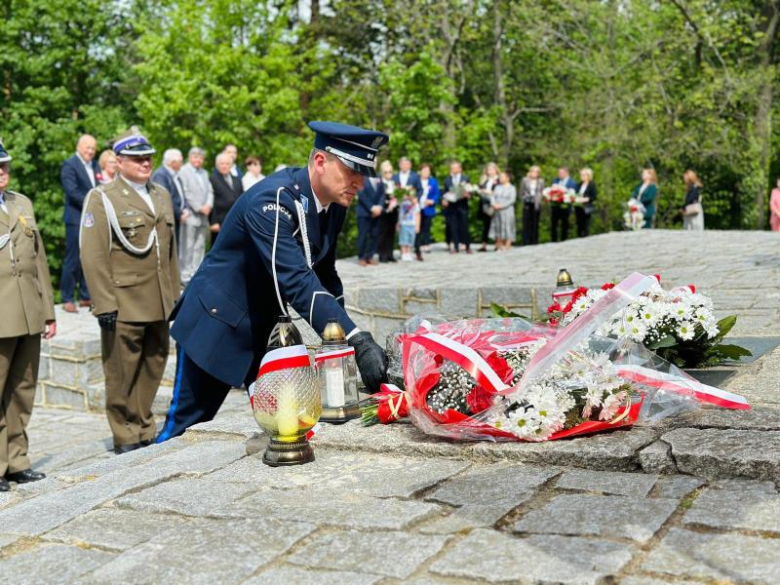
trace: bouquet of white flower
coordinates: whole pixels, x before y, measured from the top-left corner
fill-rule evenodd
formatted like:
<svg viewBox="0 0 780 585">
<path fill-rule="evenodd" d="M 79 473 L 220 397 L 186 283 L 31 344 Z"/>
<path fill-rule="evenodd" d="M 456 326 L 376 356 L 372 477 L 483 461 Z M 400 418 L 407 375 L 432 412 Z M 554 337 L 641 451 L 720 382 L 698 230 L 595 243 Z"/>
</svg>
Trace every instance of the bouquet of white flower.
<svg viewBox="0 0 780 585">
<path fill-rule="evenodd" d="M 610 430 L 622 426 L 655 420 L 709 403 L 729 408 L 746 409 L 750 407 L 744 398 L 699 383 L 639 345 L 594 335 L 595 331 L 651 286 L 650 278 L 634 274 L 594 303 L 591 315 L 565 328 L 535 326 L 521 319 L 477 319 L 448 322 L 415 318 L 390 343 L 392 361 L 402 365 L 405 391 L 392 397 L 417 427 L 429 434 L 466 440 L 544 441 Z"/>
<path fill-rule="evenodd" d="M 714 365 L 728 359 L 737 359 L 751 354 L 748 350 L 736 345 L 721 343 L 736 323 L 736 316 L 728 316 L 719 321 L 714 317 L 712 299 L 697 292 L 693 284 L 666 291 L 660 284 L 659 276 L 654 285 L 601 327 L 598 333 L 643 344 L 664 359 L 680 367 L 691 368 Z M 553 304 L 548 310 L 553 322 L 566 326 L 585 313 L 615 285 L 608 283 L 598 289 L 579 288 L 574 294 L 570 303 L 563 307 Z"/>
</svg>

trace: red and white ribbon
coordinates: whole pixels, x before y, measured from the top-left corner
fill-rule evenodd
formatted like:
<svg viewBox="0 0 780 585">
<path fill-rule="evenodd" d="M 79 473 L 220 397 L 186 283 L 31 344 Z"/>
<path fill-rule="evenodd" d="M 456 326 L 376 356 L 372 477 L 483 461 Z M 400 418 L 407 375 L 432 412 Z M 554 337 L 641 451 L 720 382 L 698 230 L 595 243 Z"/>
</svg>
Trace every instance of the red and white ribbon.
<svg viewBox="0 0 780 585">
<path fill-rule="evenodd" d="M 744 397 L 704 384 L 696 380 L 636 365 L 619 365 L 616 370 L 619 376 L 632 382 L 648 386 L 662 390 L 694 395 L 697 400 L 726 408 L 747 410 L 751 408 L 747 401 Z"/>
<path fill-rule="evenodd" d="M 355 354 L 355 349 L 352 347 L 346 347 L 348 348 L 333 349 L 335 350 L 324 352 L 318 353 L 315 357 L 315 362 L 318 364 L 324 361 L 339 358 L 343 358 Z"/>
<path fill-rule="evenodd" d="M 320 423 L 316 423 L 306 434 L 305 437 L 307 441 L 311 440 L 312 437 L 318 433 L 321 429 L 322 428 Z"/>
<path fill-rule="evenodd" d="M 284 369 L 304 367 L 311 367 L 311 362 L 308 351 L 304 345 L 296 345 L 289 347 L 281 348 L 270 351 L 264 357 L 259 368 L 258 377 L 268 373 Z"/>
<path fill-rule="evenodd" d="M 625 308 L 639 296 L 655 284 L 655 279 L 634 272 L 616 286 L 606 292 L 606 294 L 534 354 L 520 382 L 520 387 L 524 388 L 524 383 L 537 377 L 551 365 L 595 332 L 602 324 L 611 319 L 613 315 Z"/>
<path fill-rule="evenodd" d="M 454 362 L 475 378 L 479 385 L 494 392 L 504 391 L 509 388 L 483 358 L 474 349 L 436 333 L 429 333 L 411 337 L 408 343 L 416 343 Z"/>
</svg>

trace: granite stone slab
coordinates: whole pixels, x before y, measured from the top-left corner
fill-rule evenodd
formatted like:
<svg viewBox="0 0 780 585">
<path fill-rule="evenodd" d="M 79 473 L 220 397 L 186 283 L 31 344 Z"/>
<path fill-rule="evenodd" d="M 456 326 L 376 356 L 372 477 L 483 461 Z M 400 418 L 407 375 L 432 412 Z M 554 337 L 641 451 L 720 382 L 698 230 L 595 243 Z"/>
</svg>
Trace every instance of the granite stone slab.
<svg viewBox="0 0 780 585">
<path fill-rule="evenodd" d="M 561 472 L 555 468 L 544 468 L 521 465 L 511 465 L 496 464 L 479 466 L 462 475 L 445 482 L 427 496 L 428 500 L 438 501 L 457 506 L 466 505 L 487 505 L 508 502 L 514 507 L 520 503 L 519 500 Z"/>
<path fill-rule="evenodd" d="M 450 514 L 434 518 L 418 528 L 420 532 L 428 534 L 452 534 L 467 531 L 476 528 L 491 528 L 503 517 L 516 507 L 524 503 L 534 495 L 531 491 L 516 496 L 514 500 L 503 500 L 493 504 L 467 504 L 452 510 Z"/>
<path fill-rule="evenodd" d="M 657 476 L 632 473 L 626 473 L 583 470 L 573 470 L 563 474 L 556 482 L 556 488 L 561 489 L 575 490 L 617 495 L 631 496 L 640 498 L 648 495 L 658 480 Z"/>
<path fill-rule="evenodd" d="M 86 545 L 121 551 L 131 548 L 147 541 L 163 531 L 186 524 L 188 519 L 171 515 L 161 516 L 128 510 L 108 509 L 98 509 L 78 517 L 52 531 L 45 534 L 44 539 L 75 545 Z"/>
<path fill-rule="evenodd" d="M 690 494 L 696 489 L 704 485 L 706 481 L 700 478 L 682 475 L 662 476 L 657 483 L 657 496 L 663 498 L 676 499 L 680 499 L 684 498 Z"/>
<path fill-rule="evenodd" d="M 329 571 L 308 569 L 286 565 L 279 567 L 273 567 L 245 581 L 241 585 L 289 585 L 293 584 L 340 585 L 372 585 L 384 578 L 382 576 L 343 571 Z"/>
<path fill-rule="evenodd" d="M 634 551 L 630 545 L 596 540 L 545 535 L 519 538 L 493 530 L 476 530 L 451 547 L 430 566 L 430 572 L 438 575 L 468 579 L 479 579 L 493 583 L 513 581 L 523 583 L 557 583 L 569 585 L 595 585 L 616 574 L 631 560 Z"/>
<path fill-rule="evenodd" d="M 278 557 L 313 530 L 313 525 L 300 522 L 281 522 L 270 519 L 246 519 L 227 521 L 200 518 L 166 532 L 145 543 L 130 549 L 117 556 L 110 562 L 83 579 L 84 583 L 104 584 L 109 583 L 132 583 L 136 585 L 156 585 L 162 583 L 185 583 L 193 585 L 229 585 L 241 583 L 252 575 L 262 566 Z"/>
<path fill-rule="evenodd" d="M 138 511 L 181 514 L 187 516 L 210 516 L 214 509 L 227 505 L 255 491 L 256 487 L 246 484 L 240 484 L 200 479 L 180 479 L 159 484 L 144 490 L 135 492 L 115 500 L 115 505 L 121 508 L 128 508 Z"/>
<path fill-rule="evenodd" d="M 247 457 L 207 476 L 211 481 L 248 483 L 253 485 L 282 489 L 314 487 L 335 492 L 361 493 L 381 497 L 408 497 L 417 492 L 431 487 L 470 467 L 468 462 L 440 458 L 396 457 L 372 453 L 326 451 L 315 453 L 316 461 L 304 466 L 271 468 L 263 463 L 260 455 Z"/>
<path fill-rule="evenodd" d="M 664 474 L 672 474 L 677 473 L 677 466 L 671 455 L 671 448 L 669 444 L 659 440 L 652 443 L 639 451 L 638 455 L 641 468 L 645 473 Z"/>
<path fill-rule="evenodd" d="M 353 531 L 344 531 L 321 536 L 294 553 L 287 558 L 288 562 L 306 567 L 364 572 L 402 579 L 412 574 L 418 566 L 441 550 L 447 538 L 443 536 L 412 534 L 391 531 L 364 533 Z"/>
<path fill-rule="evenodd" d="M 582 494 L 557 496 L 542 509 L 531 511 L 515 524 L 514 531 L 521 533 L 572 535 L 590 535 L 608 537 L 626 538 L 643 543 L 651 539 L 658 530 L 674 511 L 679 503 L 675 500 L 648 498 L 637 498 L 621 496 L 601 496 Z"/>
<path fill-rule="evenodd" d="M 18 541 L 20 537 L 17 535 L 4 534 L 0 534 L 0 549 L 8 546 Z"/>
<path fill-rule="evenodd" d="M 211 514 L 217 517 L 236 518 L 274 518 L 287 521 L 304 521 L 316 524 L 347 528 L 400 530 L 415 522 L 425 519 L 438 513 L 441 507 L 432 504 L 394 499 L 379 499 L 356 493 L 335 493 L 329 490 L 282 490 L 266 489 L 236 502 L 214 509 Z"/>
<path fill-rule="evenodd" d="M 673 528 L 651 553 L 641 567 L 645 571 L 685 578 L 717 580 L 721 582 L 775 585 L 780 571 L 780 539 L 769 539 L 738 534 L 705 534 L 677 528 Z"/>
<path fill-rule="evenodd" d="M 36 585 L 60 583 L 71 583 L 85 574 L 111 561 L 115 555 L 104 551 L 57 544 L 42 544 L 30 549 L 25 550 L 9 558 L 0 559 L 0 582 L 17 585 Z"/>
<path fill-rule="evenodd" d="M 178 473 L 175 469 L 143 468 L 130 473 L 119 471 L 100 477 L 92 481 L 85 481 L 68 488 L 40 495 L 23 501 L 17 505 L 0 510 L 0 525 L 5 532 L 28 536 L 36 536 L 53 529 L 129 491 L 153 485 Z"/>
<path fill-rule="evenodd" d="M 685 515 L 683 519 L 684 524 L 699 525 L 714 528 L 753 530 L 780 533 L 780 495 L 748 490 L 708 488 L 702 492 Z"/>
<path fill-rule="evenodd" d="M 780 432 L 774 431 L 703 429 L 682 428 L 673 430 L 663 435 L 663 440 L 671 445 L 673 456 L 680 472 L 710 478 L 740 477 L 780 482 Z"/>
</svg>

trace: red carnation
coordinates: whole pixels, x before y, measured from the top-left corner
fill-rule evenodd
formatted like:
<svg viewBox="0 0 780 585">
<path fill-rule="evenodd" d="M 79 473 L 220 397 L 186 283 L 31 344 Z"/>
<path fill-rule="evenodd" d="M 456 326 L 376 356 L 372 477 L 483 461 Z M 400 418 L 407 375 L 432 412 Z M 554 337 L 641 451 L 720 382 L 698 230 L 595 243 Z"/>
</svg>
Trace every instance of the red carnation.
<svg viewBox="0 0 780 585">
<path fill-rule="evenodd" d="M 610 290 L 615 287 L 615 284 L 613 283 L 605 283 L 601 288 L 601 290 L 606 291 Z"/>
<path fill-rule="evenodd" d="M 467 404 L 471 412 L 474 414 L 484 411 L 492 405 L 492 401 L 493 393 L 485 389 L 480 386 L 476 386 L 468 395 L 466 399 Z"/>
</svg>

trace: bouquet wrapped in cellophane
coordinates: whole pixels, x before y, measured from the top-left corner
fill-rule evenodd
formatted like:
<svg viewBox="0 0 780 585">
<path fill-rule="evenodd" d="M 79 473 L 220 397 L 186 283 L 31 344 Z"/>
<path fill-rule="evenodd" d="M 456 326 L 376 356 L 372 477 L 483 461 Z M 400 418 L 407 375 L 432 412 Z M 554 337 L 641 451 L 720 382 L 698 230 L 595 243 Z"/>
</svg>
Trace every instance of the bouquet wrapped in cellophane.
<svg viewBox="0 0 780 585">
<path fill-rule="evenodd" d="M 396 350 L 391 352 L 391 372 L 397 371 L 399 354 L 403 373 L 405 406 L 411 421 L 426 433 L 460 440 L 543 441 L 604 431 L 641 422 L 650 422 L 699 407 L 703 402 L 734 409 L 750 409 L 744 398 L 697 382 L 637 343 L 595 335 L 596 329 L 656 282 L 636 272 L 599 299 L 588 312 L 563 330 L 518 319 L 475 319 L 446 322 L 430 318 L 416 318 L 393 341 Z"/>
</svg>

